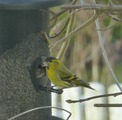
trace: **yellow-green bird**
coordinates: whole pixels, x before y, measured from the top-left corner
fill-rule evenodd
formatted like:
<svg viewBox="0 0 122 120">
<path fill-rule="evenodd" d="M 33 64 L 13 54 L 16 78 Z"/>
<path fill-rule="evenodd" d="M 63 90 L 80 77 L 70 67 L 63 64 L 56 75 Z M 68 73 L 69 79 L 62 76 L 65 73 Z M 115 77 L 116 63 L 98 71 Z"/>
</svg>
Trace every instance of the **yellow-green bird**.
<svg viewBox="0 0 122 120">
<path fill-rule="evenodd" d="M 41 66 L 46 67 L 46 74 L 51 82 L 55 85 L 62 89 L 67 88 L 80 86 L 92 89 L 94 90 L 89 84 L 82 80 L 71 72 L 67 67 L 65 67 L 63 63 L 58 59 L 54 57 L 49 57 L 45 58 L 45 59 Z"/>
</svg>

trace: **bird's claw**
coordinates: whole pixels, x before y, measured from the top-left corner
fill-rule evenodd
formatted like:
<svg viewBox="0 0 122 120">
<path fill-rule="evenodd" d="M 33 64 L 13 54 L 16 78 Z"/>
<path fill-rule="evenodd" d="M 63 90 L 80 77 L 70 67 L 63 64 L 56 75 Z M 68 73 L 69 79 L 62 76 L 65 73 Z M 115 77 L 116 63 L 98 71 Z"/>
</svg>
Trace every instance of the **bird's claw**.
<svg viewBox="0 0 122 120">
<path fill-rule="evenodd" d="M 63 90 L 61 89 L 51 89 L 52 91 L 53 92 L 58 94 L 62 94 L 63 92 Z"/>
<path fill-rule="evenodd" d="M 53 92 L 58 94 L 62 94 L 63 92 L 63 90 L 61 89 L 55 89 L 52 87 L 47 87 L 41 86 L 41 88 L 39 89 L 49 92 Z"/>
</svg>

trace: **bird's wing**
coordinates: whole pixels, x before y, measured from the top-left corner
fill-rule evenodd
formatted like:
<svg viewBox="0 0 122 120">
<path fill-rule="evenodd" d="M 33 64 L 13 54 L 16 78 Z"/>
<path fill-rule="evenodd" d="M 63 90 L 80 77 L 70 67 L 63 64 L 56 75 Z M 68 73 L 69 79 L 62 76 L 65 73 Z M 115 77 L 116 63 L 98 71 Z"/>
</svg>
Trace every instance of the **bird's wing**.
<svg viewBox="0 0 122 120">
<path fill-rule="evenodd" d="M 74 76 L 72 72 L 67 68 L 63 65 L 61 65 L 63 66 L 59 68 L 58 71 L 59 76 L 61 80 L 66 81 L 74 79 Z"/>
<path fill-rule="evenodd" d="M 62 66 L 62 68 L 61 66 L 59 70 L 58 68 L 58 75 L 60 76 L 57 76 L 61 79 L 59 80 L 65 81 L 69 83 L 70 83 L 70 85 L 75 87 L 76 86 L 81 86 L 89 88 L 95 90 L 89 85 L 90 84 L 82 80 L 71 72 L 69 69 L 64 66 Z"/>
</svg>

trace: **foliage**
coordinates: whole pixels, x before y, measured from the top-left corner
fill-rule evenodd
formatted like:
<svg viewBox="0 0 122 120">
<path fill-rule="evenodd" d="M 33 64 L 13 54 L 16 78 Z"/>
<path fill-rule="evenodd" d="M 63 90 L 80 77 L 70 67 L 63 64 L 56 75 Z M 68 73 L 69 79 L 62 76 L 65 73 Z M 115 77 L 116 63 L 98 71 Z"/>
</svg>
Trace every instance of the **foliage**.
<svg viewBox="0 0 122 120">
<path fill-rule="evenodd" d="M 95 26 L 94 22 L 96 18 L 99 18 L 100 24 L 100 30 L 99 30 L 103 36 L 104 40 L 104 45 L 107 46 L 107 50 L 110 50 L 109 46 L 111 46 L 111 42 L 116 42 L 117 40 L 122 38 L 122 33 L 121 35 L 122 30 L 122 26 L 120 25 L 121 21 L 121 19 L 118 14 L 120 13 L 117 10 L 116 15 L 114 11 L 111 11 L 105 12 L 102 10 L 97 12 L 98 15 L 95 19 L 91 20 L 90 25 L 87 21 L 86 26 L 82 27 L 76 32 L 74 32 L 78 27 L 86 22 L 93 13 L 95 11 L 88 11 L 73 9 L 62 9 L 58 11 L 60 12 L 54 14 L 57 17 L 54 17 L 54 23 L 52 22 L 54 27 L 52 29 L 55 35 L 55 39 L 51 39 L 51 43 L 52 47 L 51 46 L 52 55 L 56 56 L 61 59 L 66 60 L 66 64 L 73 70 L 71 71 L 76 71 L 77 74 L 85 79 L 93 80 L 96 81 L 100 81 L 104 79 L 111 78 L 110 76 L 111 76 L 109 72 L 106 73 L 108 73 L 105 78 L 104 73 L 105 68 L 106 70 L 106 64 L 105 64 L 103 59 L 101 59 L 100 48 L 100 47 L 97 35 L 97 30 Z M 75 5 L 80 4 L 80 0 L 73 0 L 71 4 L 69 5 Z M 110 4 L 110 1 L 106 0 L 102 1 L 97 2 L 99 3 L 106 4 Z M 50 10 L 54 13 L 55 9 L 56 8 L 54 8 Z M 113 68 L 115 66 L 116 62 L 112 64 Z M 110 83 L 113 81 L 111 80 L 110 79 L 111 82 L 108 83 Z M 72 37 L 68 37 L 68 35 L 70 36 Z M 71 35 L 69 34 L 72 33 Z"/>
</svg>

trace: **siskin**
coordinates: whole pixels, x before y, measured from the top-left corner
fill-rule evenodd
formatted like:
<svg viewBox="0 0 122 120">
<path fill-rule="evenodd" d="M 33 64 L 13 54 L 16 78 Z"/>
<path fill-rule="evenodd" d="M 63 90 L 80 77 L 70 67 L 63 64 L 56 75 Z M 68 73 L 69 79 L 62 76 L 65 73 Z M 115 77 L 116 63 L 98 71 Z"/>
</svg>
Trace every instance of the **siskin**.
<svg viewBox="0 0 122 120">
<path fill-rule="evenodd" d="M 46 74 L 51 82 L 55 85 L 61 88 L 61 89 L 66 88 L 75 87 L 80 86 L 92 89 L 94 90 L 89 84 L 82 80 L 71 72 L 68 68 L 66 68 L 62 62 L 58 59 L 53 57 L 47 57 L 41 65 L 42 67 L 46 67 Z"/>
</svg>

